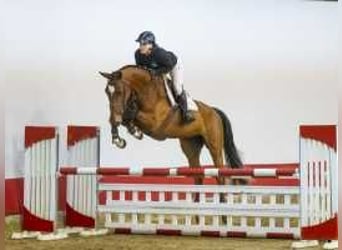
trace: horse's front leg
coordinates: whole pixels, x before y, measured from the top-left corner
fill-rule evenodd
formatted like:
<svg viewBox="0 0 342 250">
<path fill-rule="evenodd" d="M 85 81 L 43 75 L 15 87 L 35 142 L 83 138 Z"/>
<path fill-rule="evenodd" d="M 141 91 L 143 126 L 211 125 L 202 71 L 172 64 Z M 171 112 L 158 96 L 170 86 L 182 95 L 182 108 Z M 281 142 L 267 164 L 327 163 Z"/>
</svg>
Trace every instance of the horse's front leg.
<svg viewBox="0 0 342 250">
<path fill-rule="evenodd" d="M 116 145 L 117 147 L 122 149 L 126 147 L 127 143 L 126 143 L 125 139 L 124 139 L 119 136 L 118 127 L 113 125 L 112 126 L 111 130 L 112 138 L 112 144 Z"/>
<path fill-rule="evenodd" d="M 136 126 L 135 125 L 133 121 L 128 121 L 130 122 L 127 122 L 126 126 L 129 133 L 134 137 L 139 140 L 142 140 L 143 138 L 143 134 L 141 130 Z"/>
<path fill-rule="evenodd" d="M 134 122 L 136 118 L 139 111 L 138 107 L 134 99 L 134 97 L 133 95 L 128 103 L 127 107 L 124 112 L 123 117 L 123 123 L 122 123 L 127 129 L 130 134 L 137 139 L 140 140 L 143 138 L 143 134 L 141 130 L 136 126 Z"/>
</svg>

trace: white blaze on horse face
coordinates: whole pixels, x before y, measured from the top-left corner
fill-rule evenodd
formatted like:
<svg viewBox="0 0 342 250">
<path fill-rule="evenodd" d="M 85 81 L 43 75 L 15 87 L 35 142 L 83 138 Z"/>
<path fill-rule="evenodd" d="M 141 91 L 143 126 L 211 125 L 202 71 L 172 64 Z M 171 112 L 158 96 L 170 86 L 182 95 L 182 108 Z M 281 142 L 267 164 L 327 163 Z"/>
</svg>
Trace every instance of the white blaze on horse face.
<svg viewBox="0 0 342 250">
<path fill-rule="evenodd" d="M 110 85 L 108 85 L 108 89 L 111 95 L 113 95 L 113 94 L 115 90 L 114 86 Z"/>
</svg>

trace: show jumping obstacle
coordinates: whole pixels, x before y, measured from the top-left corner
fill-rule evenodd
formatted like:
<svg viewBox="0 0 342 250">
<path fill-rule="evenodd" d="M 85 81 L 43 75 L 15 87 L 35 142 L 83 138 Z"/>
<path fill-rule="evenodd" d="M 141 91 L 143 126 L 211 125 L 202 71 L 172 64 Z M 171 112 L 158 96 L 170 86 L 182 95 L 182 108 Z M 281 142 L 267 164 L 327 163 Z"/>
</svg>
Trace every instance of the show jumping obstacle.
<svg viewBox="0 0 342 250">
<path fill-rule="evenodd" d="M 297 169 L 279 168 L 247 169 L 181 168 L 143 168 L 139 170 L 126 168 L 99 168 L 100 158 L 100 140 L 98 127 L 86 127 L 68 126 L 68 167 L 60 167 L 59 174 L 67 176 L 67 201 L 65 213 L 65 224 L 70 230 L 56 229 L 56 199 L 48 199 L 56 196 L 56 173 L 58 162 L 58 135 L 55 128 L 27 127 L 25 133 L 26 156 L 25 161 L 25 197 L 22 230 L 32 231 L 55 232 L 51 234 L 38 234 L 37 238 L 42 240 L 68 237 L 67 232 L 78 231 L 79 227 L 91 229 L 81 231 L 81 235 L 98 235 L 110 232 L 123 233 L 220 236 L 225 237 L 256 237 L 302 239 L 307 240 L 337 240 L 337 179 L 336 126 L 300 126 L 300 186 L 249 186 L 138 184 L 109 183 L 104 176 L 155 176 L 167 178 L 181 178 L 197 176 L 210 177 L 223 176 L 233 178 L 298 178 Z M 306 241 L 295 242 L 293 247 L 309 246 L 318 242 Z M 99 215 L 105 214 L 104 229 L 98 230 L 100 223 Z M 105 194 L 105 202 L 99 202 L 99 194 Z M 220 194 L 225 194 L 226 201 L 220 201 Z M 196 203 L 192 197 L 199 193 L 199 199 Z M 20 234 L 13 237 L 32 236 L 28 234 Z"/>
</svg>

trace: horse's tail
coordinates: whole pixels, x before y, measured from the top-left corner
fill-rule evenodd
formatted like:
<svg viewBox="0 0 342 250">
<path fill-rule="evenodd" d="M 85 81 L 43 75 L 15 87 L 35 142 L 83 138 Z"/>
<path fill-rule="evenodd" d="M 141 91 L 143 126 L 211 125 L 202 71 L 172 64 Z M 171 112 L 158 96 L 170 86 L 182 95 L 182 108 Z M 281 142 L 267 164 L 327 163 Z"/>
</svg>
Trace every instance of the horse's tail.
<svg viewBox="0 0 342 250">
<path fill-rule="evenodd" d="M 231 124 L 228 118 L 225 113 L 217 108 L 213 108 L 219 115 L 221 119 L 223 125 L 224 135 L 223 133 L 224 139 L 224 150 L 225 154 L 226 164 L 228 164 L 233 168 L 241 168 L 243 165 L 236 147 L 234 142 L 232 129 Z"/>
</svg>

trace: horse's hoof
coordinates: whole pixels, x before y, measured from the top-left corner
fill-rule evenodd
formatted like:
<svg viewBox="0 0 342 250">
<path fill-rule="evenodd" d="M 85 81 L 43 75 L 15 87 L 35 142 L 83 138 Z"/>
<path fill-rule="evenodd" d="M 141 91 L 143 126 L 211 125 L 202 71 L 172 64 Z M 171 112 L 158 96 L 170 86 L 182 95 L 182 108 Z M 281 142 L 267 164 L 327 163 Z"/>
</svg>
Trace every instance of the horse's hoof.
<svg viewBox="0 0 342 250">
<path fill-rule="evenodd" d="M 112 143 L 116 145 L 117 147 L 121 149 L 125 148 L 127 144 L 125 140 L 121 138 L 116 138 L 112 140 Z"/>
</svg>

